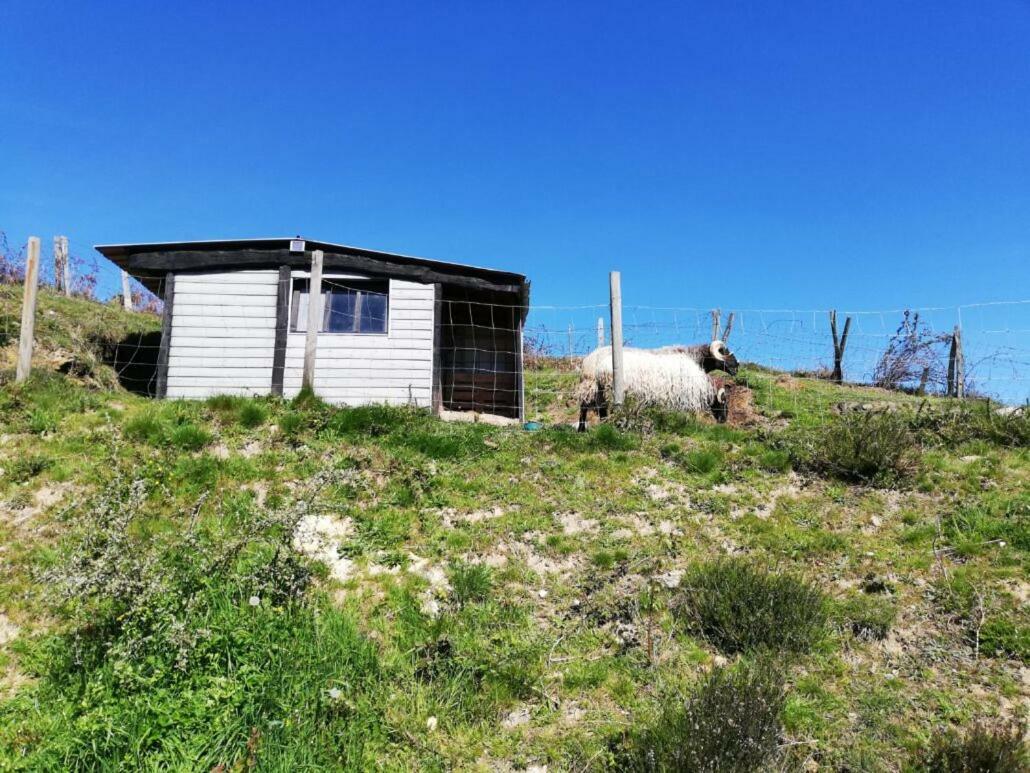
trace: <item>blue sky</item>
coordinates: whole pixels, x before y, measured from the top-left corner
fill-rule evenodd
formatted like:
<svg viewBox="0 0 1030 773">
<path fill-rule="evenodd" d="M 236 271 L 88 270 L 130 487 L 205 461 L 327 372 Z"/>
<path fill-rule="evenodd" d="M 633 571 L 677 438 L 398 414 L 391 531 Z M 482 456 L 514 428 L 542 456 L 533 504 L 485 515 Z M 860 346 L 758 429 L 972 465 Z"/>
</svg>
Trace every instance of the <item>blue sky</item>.
<svg viewBox="0 0 1030 773">
<path fill-rule="evenodd" d="M 291 234 L 522 271 L 533 280 L 535 303 L 599 303 L 605 301 L 608 269 L 622 269 L 627 303 L 667 306 L 890 309 L 906 306 L 941 306 L 1030 296 L 1030 6 L 1028 2 L 552 3 L 92 3 L 7 0 L 0 8 L 0 226 L 14 243 L 33 235 L 67 234 L 79 253 L 98 243 Z"/>
</svg>

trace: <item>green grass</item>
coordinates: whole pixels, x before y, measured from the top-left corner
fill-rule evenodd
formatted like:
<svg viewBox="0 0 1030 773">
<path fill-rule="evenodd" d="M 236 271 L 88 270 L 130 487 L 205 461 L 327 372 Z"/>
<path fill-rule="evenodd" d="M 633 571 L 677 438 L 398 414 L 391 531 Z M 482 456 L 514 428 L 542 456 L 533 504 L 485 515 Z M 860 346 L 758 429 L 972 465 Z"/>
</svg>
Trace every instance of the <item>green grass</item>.
<svg viewBox="0 0 1030 773">
<path fill-rule="evenodd" d="M 985 410 L 743 367 L 737 382 L 752 386 L 755 414 L 749 426 L 717 426 L 705 418 L 651 411 L 619 415 L 585 433 L 575 432 L 574 372 L 526 373 L 530 417 L 545 420 L 541 431 L 439 422 L 425 412 L 404 408 L 337 409 L 309 393 L 293 399 L 218 397 L 202 402 L 150 401 L 118 390 L 102 366 L 60 374 L 39 368 L 26 385 L 0 383 L 0 615 L 12 638 L 0 646 L 0 768 L 27 769 L 492 769 L 603 770 L 653 759 L 785 769 L 913 770 L 941 726 L 969 739 L 980 721 L 1020 713 L 1025 702 L 1027 534 L 1030 458 L 1019 426 Z M 113 337 L 154 324 L 113 307 L 49 298 L 55 311 L 43 327 L 41 351 L 71 351 L 109 324 Z M 320 518 L 337 530 L 323 552 L 299 553 L 292 518 Z M 858 431 L 882 403 L 897 419 L 868 452 Z M 819 460 L 820 443 L 844 421 L 859 429 Z M 754 681 L 759 653 L 773 654 L 779 672 L 771 683 Z M 863 406 L 854 419 L 840 417 L 839 404 Z M 904 439 L 900 456 L 891 452 L 895 429 Z"/>
<path fill-rule="evenodd" d="M 782 653 L 806 653 L 822 635 L 827 615 L 825 596 L 813 586 L 796 576 L 771 570 L 742 559 L 724 559 L 694 566 L 683 579 L 683 590 L 678 600 L 677 615 L 687 630 L 701 636 L 725 653 L 772 651 Z"/>
</svg>

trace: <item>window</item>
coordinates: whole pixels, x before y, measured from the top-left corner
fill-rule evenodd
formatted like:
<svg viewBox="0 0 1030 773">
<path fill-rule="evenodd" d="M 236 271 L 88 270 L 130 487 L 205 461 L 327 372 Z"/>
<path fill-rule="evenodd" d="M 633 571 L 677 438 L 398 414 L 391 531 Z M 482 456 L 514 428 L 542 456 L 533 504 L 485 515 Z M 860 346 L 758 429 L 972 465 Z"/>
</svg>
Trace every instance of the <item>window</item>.
<svg viewBox="0 0 1030 773">
<path fill-rule="evenodd" d="M 387 334 L 388 310 L 388 280 L 337 279 L 324 278 L 322 282 L 323 311 L 320 332 L 343 333 Z M 293 279 L 290 330 L 297 332 L 306 332 L 309 300 L 309 280 L 305 278 Z"/>
</svg>

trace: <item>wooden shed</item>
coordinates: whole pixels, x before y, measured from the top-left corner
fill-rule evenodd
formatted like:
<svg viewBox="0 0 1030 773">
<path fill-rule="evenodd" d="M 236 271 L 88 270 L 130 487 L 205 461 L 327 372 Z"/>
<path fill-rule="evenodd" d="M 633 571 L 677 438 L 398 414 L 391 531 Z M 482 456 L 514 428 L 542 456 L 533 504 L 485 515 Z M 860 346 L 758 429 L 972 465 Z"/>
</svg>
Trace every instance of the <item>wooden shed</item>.
<svg viewBox="0 0 1030 773">
<path fill-rule="evenodd" d="M 382 403 L 478 412 L 524 418 L 522 336 L 529 298 L 529 281 L 519 274 L 304 239 L 297 237 L 169 243 L 99 245 L 96 249 L 164 300 L 164 316 L 155 390 L 158 397 L 203 398 L 218 394 L 272 394 L 292 397 L 301 390 L 313 252 L 323 253 L 321 325 L 316 338 L 314 391 L 328 402 L 349 405 Z"/>
</svg>

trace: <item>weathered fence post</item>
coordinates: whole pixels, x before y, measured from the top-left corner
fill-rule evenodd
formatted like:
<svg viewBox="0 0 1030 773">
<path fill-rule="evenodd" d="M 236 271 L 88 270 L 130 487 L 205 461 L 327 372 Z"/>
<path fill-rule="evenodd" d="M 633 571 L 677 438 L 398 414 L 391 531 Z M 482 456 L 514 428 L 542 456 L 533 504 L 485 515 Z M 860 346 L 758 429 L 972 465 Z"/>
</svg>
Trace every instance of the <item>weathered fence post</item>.
<svg viewBox="0 0 1030 773">
<path fill-rule="evenodd" d="M 68 251 L 68 241 L 67 237 L 61 236 L 55 236 L 53 240 L 53 247 L 54 273 L 55 288 L 58 292 L 62 292 L 67 296 L 71 296 L 70 269 Z"/>
<path fill-rule="evenodd" d="M 568 324 L 568 355 L 571 360 L 574 356 L 574 327 L 572 323 Z"/>
<path fill-rule="evenodd" d="M 133 311 L 133 305 L 129 274 L 123 270 L 121 272 L 121 278 L 123 302 L 124 309 L 128 311 Z"/>
<path fill-rule="evenodd" d="M 721 309 L 714 309 L 710 312 L 712 319 L 712 324 L 710 341 L 722 340 L 725 343 L 728 339 L 732 330 L 735 316 L 735 312 L 730 312 L 727 318 L 726 326 L 721 336 L 719 332 L 721 324 L 722 316 Z"/>
<path fill-rule="evenodd" d="M 36 300 L 37 296 L 40 252 L 40 239 L 36 237 L 29 237 L 28 242 L 26 270 L 25 275 L 18 359 L 16 367 L 16 382 L 22 382 L 28 378 L 31 368 L 33 345 Z"/>
<path fill-rule="evenodd" d="M 610 275 L 610 301 L 612 352 L 613 380 L 613 404 L 619 406 L 623 404 L 625 392 L 623 362 L 623 338 L 622 315 L 621 280 L 620 272 L 614 270 Z"/>
<path fill-rule="evenodd" d="M 302 387 L 314 390 L 314 378 L 318 335 L 322 321 L 322 271 L 324 254 L 322 250 L 315 250 L 312 255 L 312 262 L 309 283 L 307 323 L 302 381 Z"/>
<path fill-rule="evenodd" d="M 605 344 L 605 334 L 604 321 L 602 317 L 599 317 L 597 321 L 597 348 L 602 348 Z"/>
<path fill-rule="evenodd" d="M 949 356 L 949 361 L 947 379 L 947 395 L 960 399 L 964 398 L 964 354 L 962 346 L 961 329 L 957 324 L 954 328 Z"/>
<path fill-rule="evenodd" d="M 735 312 L 731 311 L 728 316 L 726 326 L 722 333 L 721 340 L 725 343 L 727 342 L 732 330 L 735 316 Z"/>
<path fill-rule="evenodd" d="M 829 313 L 831 330 L 834 348 L 834 365 L 832 375 L 832 382 L 839 384 L 843 383 L 843 379 L 842 362 L 846 347 L 851 321 L 851 316 L 847 317 L 845 323 L 842 336 L 838 337 L 837 320 L 837 311 L 832 309 Z"/>
</svg>

